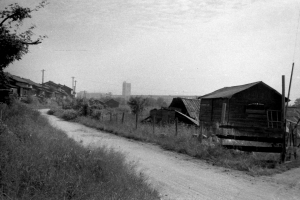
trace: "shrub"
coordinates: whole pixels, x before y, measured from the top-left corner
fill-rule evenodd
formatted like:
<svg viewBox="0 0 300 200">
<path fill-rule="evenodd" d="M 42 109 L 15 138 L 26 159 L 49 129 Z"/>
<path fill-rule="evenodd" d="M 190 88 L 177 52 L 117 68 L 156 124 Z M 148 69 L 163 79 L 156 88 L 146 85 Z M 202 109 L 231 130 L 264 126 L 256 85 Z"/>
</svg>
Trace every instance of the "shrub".
<svg viewBox="0 0 300 200">
<path fill-rule="evenodd" d="M 26 98 L 22 99 L 22 103 L 23 102 L 27 104 L 32 104 L 34 100 L 33 97 L 34 96 L 29 96 L 31 95 L 27 96 Z"/>
<path fill-rule="evenodd" d="M 66 120 L 72 120 L 76 118 L 78 116 L 77 111 L 70 109 L 68 110 L 64 110 L 62 114 L 62 118 Z"/>
<path fill-rule="evenodd" d="M 95 119 L 99 120 L 101 117 L 102 111 L 97 109 L 93 110 L 92 111 L 91 116 L 94 120 Z"/>
<path fill-rule="evenodd" d="M 86 103 L 84 103 L 81 108 L 80 111 L 80 115 L 87 116 L 91 113 L 91 110 L 88 104 Z"/>
<path fill-rule="evenodd" d="M 47 112 L 48 115 L 52 115 L 56 112 L 52 109 L 51 109 L 47 111 Z"/>
</svg>

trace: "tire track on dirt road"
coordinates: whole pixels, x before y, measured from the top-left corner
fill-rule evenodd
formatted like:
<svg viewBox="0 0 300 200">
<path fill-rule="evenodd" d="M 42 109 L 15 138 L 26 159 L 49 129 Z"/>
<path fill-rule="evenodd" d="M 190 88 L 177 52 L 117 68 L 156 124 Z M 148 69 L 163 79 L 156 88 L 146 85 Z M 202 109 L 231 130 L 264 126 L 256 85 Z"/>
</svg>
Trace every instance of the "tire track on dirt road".
<svg viewBox="0 0 300 200">
<path fill-rule="evenodd" d="M 96 147 L 104 145 L 108 147 L 124 153 L 127 160 L 137 162 L 137 171 L 144 174 L 148 177 L 148 182 L 161 193 L 162 199 L 181 199 L 187 200 L 191 199 L 212 200 L 220 199 L 225 200 L 248 200 L 259 199 L 266 200 L 285 199 L 296 200 L 300 199 L 300 190 L 297 183 L 293 187 L 289 187 L 289 183 L 280 180 L 284 179 L 284 174 L 272 177 L 252 177 L 237 171 L 230 170 L 225 168 L 212 166 L 203 161 L 182 154 L 166 151 L 155 145 L 131 140 L 106 133 L 75 123 L 63 121 L 54 116 L 47 115 L 45 108 L 41 111 L 49 120 L 52 125 L 64 131 L 69 136 L 86 147 Z"/>
</svg>

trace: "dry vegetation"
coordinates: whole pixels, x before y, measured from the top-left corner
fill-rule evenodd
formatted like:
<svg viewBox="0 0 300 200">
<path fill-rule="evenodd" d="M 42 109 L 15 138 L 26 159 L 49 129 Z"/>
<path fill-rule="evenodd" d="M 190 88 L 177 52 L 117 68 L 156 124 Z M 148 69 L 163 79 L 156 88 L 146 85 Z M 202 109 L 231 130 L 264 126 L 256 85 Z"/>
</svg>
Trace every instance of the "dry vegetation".
<svg viewBox="0 0 300 200">
<path fill-rule="evenodd" d="M 68 138 L 65 133 L 50 126 L 47 120 L 36 111 L 21 103 L 15 103 L 9 107 L 5 105 L 1 105 L 2 115 L 2 120 L 0 120 L 0 199 L 148 199 L 159 199 L 158 193 L 152 189 L 145 183 L 145 179 L 141 174 L 136 174 L 134 164 L 126 163 L 123 155 L 112 150 L 101 148 L 91 151 L 82 147 L 71 139 Z"/>
<path fill-rule="evenodd" d="M 110 116 L 105 113 L 111 112 L 118 113 L 117 110 L 110 111 L 103 109 L 101 111 L 104 118 L 97 119 L 88 114 L 86 116 L 82 115 L 80 109 L 77 111 L 77 117 L 71 120 L 87 126 L 108 132 L 128 138 L 146 142 L 155 143 L 165 149 L 187 154 L 194 157 L 208 161 L 212 164 L 238 170 L 244 171 L 252 175 L 268 175 L 285 171 L 291 168 L 298 167 L 300 166 L 300 161 L 299 159 L 295 161 L 282 164 L 279 163 L 280 157 L 279 159 L 280 154 L 272 153 L 250 153 L 226 149 L 221 146 L 217 139 L 212 137 L 206 139 L 205 138 L 201 144 L 193 135 L 195 134 L 195 128 L 183 125 L 178 126 L 178 134 L 175 136 L 175 129 L 174 125 L 162 126 L 155 126 L 155 130 L 153 133 L 153 126 L 150 124 L 139 124 L 137 130 L 135 127 L 135 117 L 127 112 L 124 123 L 121 122 L 121 113 L 119 116 L 117 121 L 115 115 L 110 121 Z M 65 114 L 76 112 L 75 110 L 52 109 L 55 115 L 66 119 Z M 206 130 L 205 135 L 212 135 L 211 130 Z"/>
</svg>

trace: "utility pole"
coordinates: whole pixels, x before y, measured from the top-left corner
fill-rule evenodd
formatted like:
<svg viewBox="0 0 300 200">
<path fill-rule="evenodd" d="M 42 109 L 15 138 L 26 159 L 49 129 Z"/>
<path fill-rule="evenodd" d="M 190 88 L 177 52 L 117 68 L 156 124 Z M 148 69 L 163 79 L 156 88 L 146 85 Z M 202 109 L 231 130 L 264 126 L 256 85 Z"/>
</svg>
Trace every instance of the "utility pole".
<svg viewBox="0 0 300 200">
<path fill-rule="evenodd" d="M 75 98 L 76 90 L 76 85 L 77 81 L 75 79 L 75 84 L 73 92 Z"/>
<path fill-rule="evenodd" d="M 72 79 L 72 88 L 74 92 L 74 78 L 76 77 L 71 77 Z"/>
<path fill-rule="evenodd" d="M 44 82 L 44 72 L 45 70 L 44 69 L 40 71 L 42 71 L 42 85 Z"/>
</svg>

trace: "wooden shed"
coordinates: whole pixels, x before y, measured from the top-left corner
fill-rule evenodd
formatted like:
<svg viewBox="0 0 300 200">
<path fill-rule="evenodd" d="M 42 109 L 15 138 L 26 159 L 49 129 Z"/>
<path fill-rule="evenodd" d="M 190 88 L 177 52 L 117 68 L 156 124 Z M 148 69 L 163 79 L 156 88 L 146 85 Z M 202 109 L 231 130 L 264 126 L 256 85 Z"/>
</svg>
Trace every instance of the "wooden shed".
<svg viewBox="0 0 300 200">
<path fill-rule="evenodd" d="M 179 122 L 192 125 L 199 125 L 199 120 L 200 100 L 198 99 L 193 99 L 183 98 L 177 97 L 179 98 L 173 98 L 172 102 L 168 108 L 154 109 L 150 111 L 150 116 L 143 120 L 144 122 L 155 119 L 155 123 L 173 123 L 177 117 Z"/>
<path fill-rule="evenodd" d="M 117 101 L 113 99 L 108 99 L 110 100 L 106 100 L 105 103 L 109 108 L 118 108 L 120 103 Z"/>
<path fill-rule="evenodd" d="M 225 119 L 223 124 L 239 126 L 250 127 L 280 128 L 281 124 L 281 117 L 282 95 L 274 89 L 261 81 L 242 85 L 222 88 L 206 95 L 199 97 L 201 101 L 199 118 L 202 123 L 209 125 L 216 124 L 216 122 L 221 123 L 222 107 L 226 104 Z"/>
</svg>

